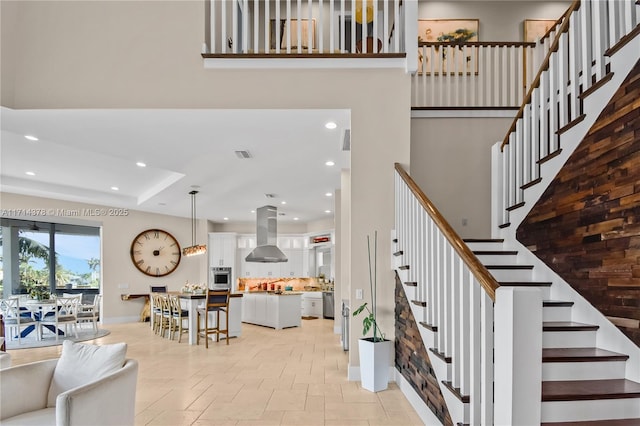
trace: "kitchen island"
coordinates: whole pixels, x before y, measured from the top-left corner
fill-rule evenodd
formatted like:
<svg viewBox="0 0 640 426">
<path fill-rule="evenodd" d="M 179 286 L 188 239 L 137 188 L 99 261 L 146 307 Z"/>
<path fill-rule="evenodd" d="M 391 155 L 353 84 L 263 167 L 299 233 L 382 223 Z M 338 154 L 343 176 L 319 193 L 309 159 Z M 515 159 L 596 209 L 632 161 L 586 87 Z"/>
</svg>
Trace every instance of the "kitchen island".
<svg viewBox="0 0 640 426">
<path fill-rule="evenodd" d="M 301 324 L 301 292 L 286 292 L 279 294 L 274 292 L 260 291 L 255 292 L 245 292 L 242 301 L 242 322 L 265 326 L 277 329 L 292 327 L 299 327 Z"/>
</svg>

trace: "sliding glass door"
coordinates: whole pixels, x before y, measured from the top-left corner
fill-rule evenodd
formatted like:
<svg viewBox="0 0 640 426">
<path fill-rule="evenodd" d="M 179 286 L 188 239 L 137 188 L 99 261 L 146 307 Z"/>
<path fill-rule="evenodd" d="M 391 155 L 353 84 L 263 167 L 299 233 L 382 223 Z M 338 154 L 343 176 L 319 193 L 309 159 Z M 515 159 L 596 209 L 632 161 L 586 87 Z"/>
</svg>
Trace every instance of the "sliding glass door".
<svg viewBox="0 0 640 426">
<path fill-rule="evenodd" d="M 2 218 L 0 234 L 0 294 L 4 297 L 17 294 L 26 294 L 34 298 L 42 298 L 52 294 L 60 294 L 65 291 L 91 293 L 98 293 L 100 289 L 101 266 L 100 245 L 100 228 L 96 227 L 28 221 Z"/>
</svg>

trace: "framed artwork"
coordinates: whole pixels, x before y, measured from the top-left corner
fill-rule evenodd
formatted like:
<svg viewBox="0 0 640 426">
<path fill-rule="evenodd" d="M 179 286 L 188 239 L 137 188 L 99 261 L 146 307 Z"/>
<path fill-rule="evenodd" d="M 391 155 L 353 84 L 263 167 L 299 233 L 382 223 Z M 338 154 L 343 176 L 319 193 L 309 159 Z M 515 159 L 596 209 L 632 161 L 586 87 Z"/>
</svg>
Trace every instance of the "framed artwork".
<svg viewBox="0 0 640 426">
<path fill-rule="evenodd" d="M 556 22 L 556 20 L 540 19 L 527 19 L 523 21 L 523 26 L 524 42 L 536 42 L 539 38 L 543 37 Z"/>
<path fill-rule="evenodd" d="M 479 19 L 434 19 L 432 20 L 418 20 L 418 42 L 445 42 L 460 45 L 452 48 L 437 46 L 433 50 L 436 54 L 432 54 L 432 49 L 427 46 L 426 53 L 421 46 L 418 53 L 418 73 L 431 73 L 433 68 L 433 74 L 448 73 L 455 73 L 456 69 L 460 73 L 478 73 L 477 54 L 473 65 L 471 52 L 473 48 L 477 53 L 477 47 L 468 47 L 465 55 L 461 46 L 466 42 L 478 41 L 479 25 Z"/>
<path fill-rule="evenodd" d="M 299 20 L 295 19 L 290 19 L 290 28 L 291 50 L 297 50 L 299 44 L 302 49 L 315 49 L 316 45 L 315 36 L 315 20 L 303 19 Z M 280 40 L 277 42 L 281 49 L 287 49 L 287 19 L 280 19 L 279 25 L 280 29 Z M 276 19 L 270 19 L 270 49 L 276 49 Z M 298 25 L 301 25 L 301 39 L 298 41 Z M 311 46 L 308 46 L 309 36 L 309 32 L 311 32 Z"/>
</svg>

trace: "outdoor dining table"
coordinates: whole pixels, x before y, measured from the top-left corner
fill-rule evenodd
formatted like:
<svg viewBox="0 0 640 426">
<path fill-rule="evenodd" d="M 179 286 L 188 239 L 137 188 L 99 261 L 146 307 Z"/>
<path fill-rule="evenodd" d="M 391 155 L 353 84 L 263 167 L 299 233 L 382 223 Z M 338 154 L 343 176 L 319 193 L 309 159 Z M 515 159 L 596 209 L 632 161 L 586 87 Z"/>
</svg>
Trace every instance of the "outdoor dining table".
<svg viewBox="0 0 640 426">
<path fill-rule="evenodd" d="M 56 300 L 44 300 L 40 301 L 34 300 L 30 300 L 21 305 L 21 308 L 24 308 L 31 313 L 36 321 L 41 321 L 47 313 L 52 312 L 56 309 L 57 305 Z M 22 330 L 21 335 L 21 339 L 28 335 L 36 329 L 36 325 L 31 325 Z M 48 324 L 43 325 L 53 333 L 57 332 L 55 326 Z M 58 335 L 62 336 L 65 334 L 63 330 L 57 329 Z M 37 337 L 39 341 L 42 336 L 38 335 Z"/>
</svg>

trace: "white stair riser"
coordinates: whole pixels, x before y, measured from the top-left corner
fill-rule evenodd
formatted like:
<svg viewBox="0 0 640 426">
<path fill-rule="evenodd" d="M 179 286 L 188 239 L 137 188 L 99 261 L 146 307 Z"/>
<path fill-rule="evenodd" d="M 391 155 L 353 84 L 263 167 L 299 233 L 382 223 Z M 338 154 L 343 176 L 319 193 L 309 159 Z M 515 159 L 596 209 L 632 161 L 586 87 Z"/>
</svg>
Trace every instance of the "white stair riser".
<svg viewBox="0 0 640 426">
<path fill-rule="evenodd" d="M 469 403 L 465 404 L 461 402 L 455 394 L 451 392 L 448 388 L 442 385 L 440 387 L 448 409 L 451 419 L 455 419 L 454 424 L 457 422 L 465 423 L 469 422 L 470 415 L 469 410 Z"/>
<path fill-rule="evenodd" d="M 517 255 L 490 255 L 476 254 L 476 255 L 483 265 L 512 265 L 517 264 L 518 259 Z"/>
<path fill-rule="evenodd" d="M 576 380 L 592 380 L 615 379 L 622 379 L 625 375 L 625 361 L 602 361 L 600 362 L 546 362 L 542 364 L 542 380 L 547 381 Z"/>
<path fill-rule="evenodd" d="M 596 331 L 573 331 L 569 332 L 563 331 L 543 331 L 543 348 L 572 348 L 591 347 L 595 347 L 596 337 Z"/>
<path fill-rule="evenodd" d="M 571 313 L 572 307 L 568 306 L 544 306 L 543 309 L 543 321 L 571 321 L 572 315 Z"/>
<path fill-rule="evenodd" d="M 494 277 L 498 281 L 532 281 L 532 270 L 528 269 L 508 270 L 493 269 L 489 269 L 489 271 Z"/>
<path fill-rule="evenodd" d="M 498 243 L 494 242 L 471 242 L 467 243 L 468 247 L 473 251 L 495 251 L 504 250 L 502 242 Z"/>
<path fill-rule="evenodd" d="M 432 365 L 432 367 L 439 382 L 444 381 L 449 381 L 451 378 L 451 364 L 447 363 L 437 356 L 432 352 L 428 350 L 428 355 Z"/>
<path fill-rule="evenodd" d="M 640 398 L 629 398 L 623 399 L 588 400 L 584 401 L 564 401 L 542 402 L 542 422 L 556 422 L 579 421 L 615 419 L 636 418 L 640 418 Z"/>
<path fill-rule="evenodd" d="M 548 300 L 550 297 L 550 287 L 546 286 L 528 286 L 525 288 L 538 288 L 541 293 L 543 301 L 544 300 Z M 544 315 L 544 310 L 543 313 Z"/>
</svg>

